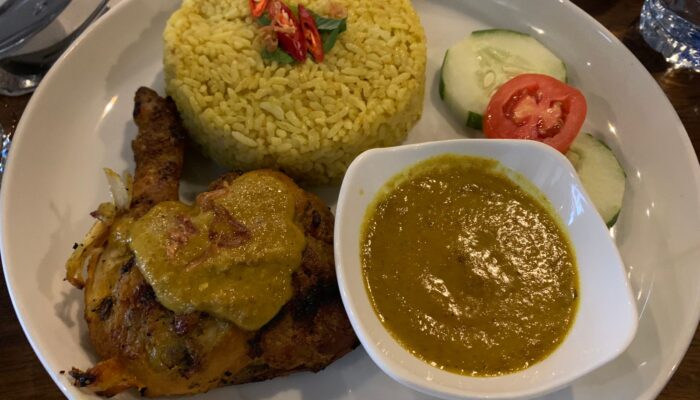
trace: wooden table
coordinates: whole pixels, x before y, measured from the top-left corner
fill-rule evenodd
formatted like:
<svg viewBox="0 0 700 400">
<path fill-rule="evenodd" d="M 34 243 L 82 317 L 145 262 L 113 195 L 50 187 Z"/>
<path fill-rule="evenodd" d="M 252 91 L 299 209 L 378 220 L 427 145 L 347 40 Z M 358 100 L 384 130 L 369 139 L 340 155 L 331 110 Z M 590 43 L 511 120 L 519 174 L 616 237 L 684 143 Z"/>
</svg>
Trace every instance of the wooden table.
<svg viewBox="0 0 700 400">
<path fill-rule="evenodd" d="M 649 70 L 668 96 L 679 115 L 688 132 L 696 152 L 700 154 L 700 74 L 687 71 L 672 71 L 663 58 L 648 47 L 637 31 L 638 16 L 642 0 L 575 0 L 576 3 L 602 23 L 625 43 Z M 22 332 L 11 305 L 3 279 L 0 285 L 0 354 L 2 358 L 0 365 L 0 399 L 61 399 L 62 395 L 43 368 L 34 354 Z M 700 330 L 698 330 L 688 351 L 679 368 L 658 399 L 668 400 L 700 400 Z M 0 96 L 0 122 L 4 128 L 13 131 L 30 96 L 11 98 Z"/>
</svg>

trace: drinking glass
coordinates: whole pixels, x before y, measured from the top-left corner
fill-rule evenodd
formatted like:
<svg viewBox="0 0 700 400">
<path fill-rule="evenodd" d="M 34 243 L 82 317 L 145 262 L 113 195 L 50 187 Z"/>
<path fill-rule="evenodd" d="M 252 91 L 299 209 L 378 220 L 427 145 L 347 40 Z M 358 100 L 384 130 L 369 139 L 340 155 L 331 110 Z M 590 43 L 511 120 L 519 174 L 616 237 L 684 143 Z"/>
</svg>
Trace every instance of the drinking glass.
<svg viewBox="0 0 700 400">
<path fill-rule="evenodd" d="M 640 30 L 646 42 L 653 48 L 665 56 L 667 60 L 678 67 L 687 68 L 700 72 L 700 0 L 645 0 L 640 17 Z"/>
<path fill-rule="evenodd" d="M 33 91 L 54 62 L 82 31 L 103 13 L 107 8 L 108 0 L 0 0 L 0 95 L 21 95 Z"/>
</svg>

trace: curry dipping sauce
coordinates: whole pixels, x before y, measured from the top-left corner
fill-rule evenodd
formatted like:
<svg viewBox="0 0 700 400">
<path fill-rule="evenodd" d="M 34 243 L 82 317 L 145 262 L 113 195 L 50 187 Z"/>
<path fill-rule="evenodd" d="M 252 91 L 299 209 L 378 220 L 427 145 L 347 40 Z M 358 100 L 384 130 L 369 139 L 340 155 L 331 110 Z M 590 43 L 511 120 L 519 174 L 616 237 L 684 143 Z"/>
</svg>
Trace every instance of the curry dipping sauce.
<svg viewBox="0 0 700 400">
<path fill-rule="evenodd" d="M 414 355 L 437 368 L 469 376 L 496 376 L 522 370 L 546 358 L 562 342 L 574 321 L 578 302 L 578 278 L 573 248 L 560 220 L 543 194 L 527 180 L 502 166 L 498 161 L 468 156 L 442 155 L 414 165 L 386 184 L 367 211 L 361 235 L 361 261 L 366 288 L 375 310 L 384 326 L 399 343 Z"/>
</svg>

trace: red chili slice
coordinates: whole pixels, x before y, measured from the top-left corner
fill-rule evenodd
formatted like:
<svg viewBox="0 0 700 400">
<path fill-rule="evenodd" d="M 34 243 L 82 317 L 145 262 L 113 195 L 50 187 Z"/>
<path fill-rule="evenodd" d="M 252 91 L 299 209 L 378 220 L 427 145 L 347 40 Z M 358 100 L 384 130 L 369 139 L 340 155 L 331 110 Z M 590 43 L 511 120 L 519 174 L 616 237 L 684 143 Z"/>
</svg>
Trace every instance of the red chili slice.
<svg viewBox="0 0 700 400">
<path fill-rule="evenodd" d="M 306 45 L 308 50 L 312 55 L 314 59 L 317 63 L 321 63 L 324 58 L 324 54 L 323 45 L 315 20 L 311 14 L 303 5 L 299 5 L 298 8 L 299 17 L 303 35 L 306 41 Z"/>
<path fill-rule="evenodd" d="M 253 16 L 253 17 L 258 18 L 262 16 L 265 11 L 267 7 L 268 3 L 269 0 L 249 0 L 250 9 Z"/>
<path fill-rule="evenodd" d="M 268 9 L 273 26 L 277 34 L 280 47 L 297 61 L 301 62 L 305 61 L 307 52 L 306 45 L 299 21 L 288 6 L 279 0 L 271 0 Z"/>
</svg>

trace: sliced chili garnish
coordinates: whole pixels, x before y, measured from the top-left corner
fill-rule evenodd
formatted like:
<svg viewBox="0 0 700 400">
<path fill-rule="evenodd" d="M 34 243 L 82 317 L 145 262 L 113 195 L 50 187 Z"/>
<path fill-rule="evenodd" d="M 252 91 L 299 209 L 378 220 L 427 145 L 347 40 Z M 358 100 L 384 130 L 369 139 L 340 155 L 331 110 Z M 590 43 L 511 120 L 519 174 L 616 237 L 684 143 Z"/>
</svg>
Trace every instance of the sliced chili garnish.
<svg viewBox="0 0 700 400">
<path fill-rule="evenodd" d="M 257 18 L 261 17 L 267 8 L 268 2 L 270 0 L 249 0 L 249 3 L 252 15 L 256 18 Z"/>
<path fill-rule="evenodd" d="M 303 5 L 299 5 L 298 10 L 301 27 L 308 51 L 310 52 L 317 63 L 321 63 L 324 58 L 323 44 L 315 20 L 311 14 Z"/>
<path fill-rule="evenodd" d="M 268 9 L 272 23 L 277 35 L 280 47 L 297 61 L 304 62 L 306 58 L 306 44 L 299 22 L 288 6 L 279 0 L 271 0 Z"/>
</svg>

